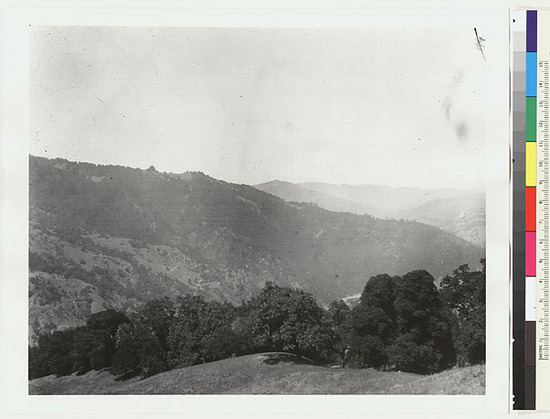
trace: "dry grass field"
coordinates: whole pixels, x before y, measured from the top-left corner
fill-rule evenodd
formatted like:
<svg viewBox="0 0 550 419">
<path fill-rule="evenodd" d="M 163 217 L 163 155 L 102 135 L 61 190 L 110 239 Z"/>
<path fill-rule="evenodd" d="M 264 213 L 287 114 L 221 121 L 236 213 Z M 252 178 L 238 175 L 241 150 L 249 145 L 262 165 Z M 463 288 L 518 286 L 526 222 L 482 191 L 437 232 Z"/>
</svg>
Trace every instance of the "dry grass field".
<svg viewBox="0 0 550 419">
<path fill-rule="evenodd" d="M 408 373 L 379 371 L 370 369 L 346 369 L 321 366 L 287 353 L 264 353 L 244 356 L 173 370 L 142 380 L 136 378 L 126 381 L 115 381 L 113 376 L 107 371 L 93 371 L 81 376 L 74 375 L 58 378 L 51 376 L 36 379 L 29 383 L 29 394 L 303 394 L 451 394 L 485 394 L 485 367 L 481 365 L 454 369 L 427 376 Z"/>
</svg>

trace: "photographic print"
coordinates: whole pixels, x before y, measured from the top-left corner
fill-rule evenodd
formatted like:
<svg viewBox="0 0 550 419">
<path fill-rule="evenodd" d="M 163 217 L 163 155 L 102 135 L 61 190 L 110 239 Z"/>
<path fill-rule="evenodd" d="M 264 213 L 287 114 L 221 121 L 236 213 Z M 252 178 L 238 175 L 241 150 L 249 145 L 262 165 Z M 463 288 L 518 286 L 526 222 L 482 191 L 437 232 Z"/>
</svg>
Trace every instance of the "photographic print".
<svg viewBox="0 0 550 419">
<path fill-rule="evenodd" d="M 487 48 L 483 30 L 412 26 L 322 28 L 99 26 L 36 25 L 30 28 L 30 108 L 28 302 L 28 390 L 30 395 L 105 394 L 378 395 L 485 395 L 486 331 L 486 242 Z"/>
</svg>

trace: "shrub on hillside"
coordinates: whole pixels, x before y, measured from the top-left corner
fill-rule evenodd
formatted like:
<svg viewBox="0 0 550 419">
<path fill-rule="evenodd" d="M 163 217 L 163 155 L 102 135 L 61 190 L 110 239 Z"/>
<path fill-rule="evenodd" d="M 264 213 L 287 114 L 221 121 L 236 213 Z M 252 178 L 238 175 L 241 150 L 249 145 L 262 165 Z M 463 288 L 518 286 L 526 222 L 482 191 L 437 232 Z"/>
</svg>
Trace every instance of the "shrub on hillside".
<svg viewBox="0 0 550 419">
<path fill-rule="evenodd" d="M 87 326 L 39 335 L 37 345 L 29 348 L 29 377 L 36 378 L 46 375 L 54 374 L 58 376 L 68 375 L 74 372 L 82 374 L 92 369 L 99 370 L 110 367 L 112 358 L 116 348 L 115 336 L 117 328 L 122 324 L 129 322 L 126 316 L 113 310 L 108 310 L 93 315 L 88 319 Z"/>
<path fill-rule="evenodd" d="M 454 271 L 452 276 L 445 277 L 441 283 L 442 296 L 448 308 L 454 317 L 453 328 L 453 342 L 457 351 L 458 365 L 464 365 L 481 363 L 485 361 L 485 337 L 486 331 L 485 326 L 486 304 L 486 266 L 485 259 L 481 259 L 482 271 L 471 271 L 468 265 L 463 265 Z"/>
<path fill-rule="evenodd" d="M 167 338 L 168 354 L 168 363 L 171 368 L 191 365 L 209 360 L 215 360 L 227 355 L 227 350 L 220 344 L 216 345 L 212 340 L 212 336 L 220 336 L 223 332 L 231 334 L 231 324 L 234 319 L 234 308 L 229 303 L 207 302 L 201 297 L 188 295 L 183 297 L 178 296 L 174 306 L 174 316 L 170 324 Z"/>
<path fill-rule="evenodd" d="M 320 361 L 329 361 L 335 350 L 336 336 L 328 315 L 317 303 L 312 295 L 300 290 L 293 290 L 289 288 L 281 287 L 268 282 L 259 295 L 251 300 L 250 304 L 253 308 L 254 316 L 253 336 L 258 347 L 264 350 L 286 351 Z"/>
<path fill-rule="evenodd" d="M 440 370 L 443 357 L 432 342 L 420 342 L 418 336 L 413 333 L 401 334 L 396 338 L 394 344 L 388 349 L 390 362 L 397 370 L 423 374 L 432 373 Z"/>
<path fill-rule="evenodd" d="M 412 372 L 432 372 L 448 368 L 456 363 L 456 355 L 452 341 L 451 328 L 439 293 L 434 283 L 434 278 L 427 272 L 423 270 L 409 272 L 403 277 L 397 292 L 394 304 L 396 310 L 398 333 L 390 361 L 400 365 L 399 369 Z M 413 366 L 416 361 L 420 367 Z M 413 362 L 405 361 L 413 358 Z M 407 350 L 412 353 L 406 355 Z"/>
<path fill-rule="evenodd" d="M 358 364 L 359 367 L 369 367 L 380 368 L 389 364 L 387 347 L 380 337 L 372 335 L 366 335 L 364 336 L 355 338 L 352 343 L 351 348 L 353 356 L 356 360 L 351 362 L 351 365 Z"/>
<path fill-rule="evenodd" d="M 372 367 L 379 368 L 388 364 L 387 347 L 392 343 L 396 333 L 396 314 L 394 303 L 398 281 L 387 274 L 371 277 L 365 286 L 358 305 L 354 307 L 349 316 L 349 327 L 351 331 L 351 338 L 347 338 L 351 343 L 351 365 L 357 365 L 361 367 Z"/>
</svg>

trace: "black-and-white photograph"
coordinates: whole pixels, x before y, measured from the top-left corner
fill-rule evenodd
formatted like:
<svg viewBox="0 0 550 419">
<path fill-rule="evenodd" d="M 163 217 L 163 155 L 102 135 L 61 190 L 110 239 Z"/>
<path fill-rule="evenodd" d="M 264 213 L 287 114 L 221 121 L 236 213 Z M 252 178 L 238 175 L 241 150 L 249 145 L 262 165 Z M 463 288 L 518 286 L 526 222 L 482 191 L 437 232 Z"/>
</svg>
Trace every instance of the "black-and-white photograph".
<svg viewBox="0 0 550 419">
<path fill-rule="evenodd" d="M 28 347 L 28 394 L 57 395 L 75 394 L 348 395 L 399 394 L 484 395 L 486 385 L 486 163 L 487 57 L 483 28 L 361 27 L 336 28 L 65 26 L 41 25 L 30 27 L 30 93 Z"/>
</svg>

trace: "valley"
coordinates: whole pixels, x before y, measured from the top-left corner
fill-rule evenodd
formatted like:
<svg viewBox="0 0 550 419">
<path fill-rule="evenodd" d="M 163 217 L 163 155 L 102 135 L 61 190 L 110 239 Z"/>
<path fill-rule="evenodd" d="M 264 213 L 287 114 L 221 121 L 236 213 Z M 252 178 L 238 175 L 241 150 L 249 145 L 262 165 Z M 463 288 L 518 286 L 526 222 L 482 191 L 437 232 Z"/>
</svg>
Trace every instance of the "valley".
<svg viewBox="0 0 550 419">
<path fill-rule="evenodd" d="M 210 299 L 238 304 L 256 294 L 267 281 L 311 292 L 322 304 L 361 292 L 368 278 L 381 273 L 400 275 L 415 269 L 427 269 L 437 280 L 465 262 L 475 268 L 484 254 L 484 249 L 442 229 L 414 221 L 377 218 L 373 216 L 331 211 L 311 203 L 290 202 L 250 186 L 233 184 L 212 178 L 200 172 L 177 174 L 115 166 L 106 166 L 30 156 L 29 302 L 29 332 L 31 344 L 38 333 L 82 325 L 91 314 L 109 308 L 130 313 L 146 301 L 168 295 L 191 294 Z"/>
</svg>

